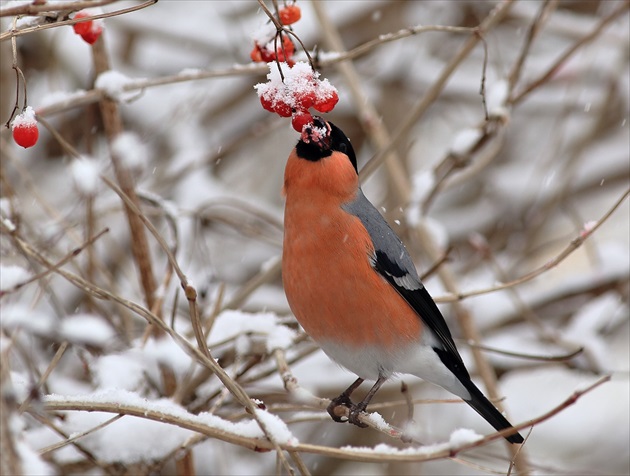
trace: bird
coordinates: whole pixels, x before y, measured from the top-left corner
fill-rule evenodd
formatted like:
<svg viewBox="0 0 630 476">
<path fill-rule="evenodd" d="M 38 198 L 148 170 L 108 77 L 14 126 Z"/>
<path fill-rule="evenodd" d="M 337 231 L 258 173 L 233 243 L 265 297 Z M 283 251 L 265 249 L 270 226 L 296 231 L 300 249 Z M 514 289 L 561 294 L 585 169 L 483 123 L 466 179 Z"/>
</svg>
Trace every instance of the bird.
<svg viewBox="0 0 630 476">
<path fill-rule="evenodd" d="M 356 155 L 348 137 L 335 124 L 313 115 L 313 120 L 304 126 L 297 144 L 290 154 L 285 167 L 283 189 L 285 201 L 282 261 L 282 280 L 289 307 L 304 330 L 332 360 L 356 374 L 358 378 L 328 406 L 327 411 L 335 421 L 344 422 L 336 407 L 343 406 L 349 408 L 347 421 L 361 427 L 367 426 L 358 418 L 384 382 L 396 374 L 411 374 L 437 385 L 460 397 L 498 431 L 513 427 L 473 382 L 456 347 L 444 317 L 421 281 L 405 245 L 363 193 L 359 181 Z M 376 381 L 360 403 L 352 403 L 351 394 L 366 380 Z M 515 431 L 504 437 L 511 443 L 520 444 L 525 440 Z"/>
</svg>

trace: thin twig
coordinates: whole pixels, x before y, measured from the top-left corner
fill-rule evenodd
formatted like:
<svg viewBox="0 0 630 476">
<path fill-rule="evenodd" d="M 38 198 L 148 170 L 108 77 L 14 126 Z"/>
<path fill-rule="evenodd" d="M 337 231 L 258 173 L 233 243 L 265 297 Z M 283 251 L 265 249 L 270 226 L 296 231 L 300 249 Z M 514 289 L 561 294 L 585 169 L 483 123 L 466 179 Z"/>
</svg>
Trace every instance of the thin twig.
<svg viewBox="0 0 630 476">
<path fill-rule="evenodd" d="M 156 285 L 151 254 L 142 220 L 143 215 L 140 211 L 139 199 L 136 193 L 135 181 L 123 158 L 119 156 L 114 147 L 115 141 L 123 131 L 123 125 L 117 102 L 106 96 L 99 103 L 102 120 L 110 151 L 110 159 L 117 182 L 123 192 L 136 207 L 136 211 L 132 212 L 130 205 L 125 202 L 124 208 L 131 237 L 131 252 L 138 269 L 139 278 L 147 308 L 154 309 Z M 92 57 L 96 76 L 106 72 L 110 70 L 109 58 L 105 46 L 103 34 L 92 46 Z M 161 310 L 157 311 L 156 315 L 161 316 Z"/>
<path fill-rule="evenodd" d="M 563 250 L 552 259 L 540 267 L 514 280 L 489 287 L 475 290 L 448 294 L 434 298 L 435 301 L 443 303 L 460 301 L 469 297 L 486 294 L 505 289 L 528 282 L 555 267 L 581 246 L 619 207 L 630 194 L 630 189 L 627 189 L 621 196 L 605 214 L 591 226 L 587 229 L 582 230 L 579 235 L 572 240 Z"/>
<path fill-rule="evenodd" d="M 143 9 L 157 3 L 158 0 L 148 0 L 139 5 L 101 14 L 97 14 L 85 19 L 72 19 L 43 24 L 30 27 L 26 27 L 18 30 L 13 29 L 0 34 L 0 42 L 1 42 L 7 39 L 27 34 L 67 25 L 71 25 L 85 21 L 107 18 L 125 14 Z M 79 5 L 95 6 L 96 2 L 78 2 L 74 4 Z M 79 10 L 76 6 L 73 10 Z M 108 0 L 107 3 L 112 3 L 112 1 Z M 51 5 L 55 5 L 53 2 Z"/>
<path fill-rule="evenodd" d="M 360 76 L 357 70 L 352 62 L 343 62 L 337 66 L 343 76 L 352 96 L 353 102 L 358 111 L 358 117 L 365 132 L 365 136 L 369 138 L 376 150 L 383 150 L 391 141 L 391 135 L 381 120 L 372 100 L 368 96 Z M 388 175 L 394 186 L 390 187 L 395 203 L 407 203 L 411 190 L 409 175 L 405 169 L 404 162 L 392 147 L 383 157 Z M 313 2 L 312 7 L 316 14 L 325 39 L 331 49 L 338 51 L 344 51 L 343 41 L 339 32 L 332 21 L 325 6 L 320 2 Z"/>
<path fill-rule="evenodd" d="M 100 299 L 110 300 L 120 304 L 144 318 L 158 329 L 167 334 L 188 354 L 213 372 L 230 392 L 248 411 L 256 420 L 261 429 L 270 442 L 272 448 L 281 454 L 281 447 L 275 439 L 265 423 L 256 414 L 256 407 L 243 388 L 227 374 L 223 368 L 218 364 L 212 356 L 208 357 L 206 353 L 194 346 L 174 330 L 166 325 L 163 320 L 144 307 L 99 287 L 70 272 L 60 269 L 54 271 L 79 288 Z M 50 269 L 53 265 L 40 253 L 32 247 L 23 239 L 14 233 L 13 237 L 27 253 L 43 265 Z M 6 224 L 0 221 L 0 228 L 6 229 Z"/>
<path fill-rule="evenodd" d="M 510 97 L 509 102 L 514 105 L 520 102 L 533 91 L 537 89 L 549 81 L 562 65 L 582 47 L 597 38 L 604 29 L 618 17 L 630 8 L 630 1 L 626 1 L 602 19 L 592 31 L 577 41 L 570 47 L 542 74 L 539 77 L 532 81 L 519 92 Z"/>
<path fill-rule="evenodd" d="M 125 415 L 119 414 L 107 420 L 96 426 L 85 431 L 79 433 L 65 440 L 55 444 L 50 445 L 39 450 L 39 455 L 45 455 L 48 453 L 53 452 L 66 446 L 74 443 L 79 439 L 89 435 L 98 431 L 120 419 Z"/>
<path fill-rule="evenodd" d="M 122 92 L 130 92 L 158 86 L 168 85 L 191 81 L 240 76 L 260 76 L 268 72 L 268 66 L 256 63 L 249 63 L 219 70 L 200 70 L 188 71 L 156 78 L 146 78 L 131 80 L 122 86 Z M 357 58 L 388 42 L 398 40 L 413 35 L 429 32 L 441 32 L 470 33 L 476 29 L 434 25 L 432 26 L 419 26 L 380 36 L 346 52 L 339 53 L 332 57 L 317 61 L 317 66 L 323 69 Z M 93 89 L 86 91 L 81 91 L 69 97 L 36 110 L 39 115 L 47 116 L 59 113 L 75 107 L 84 106 L 100 101 L 105 95 L 103 91 L 98 89 Z"/>
<path fill-rule="evenodd" d="M 105 228 L 95 235 L 87 240 L 81 245 L 74 249 L 58 262 L 53 265 L 52 269 L 47 269 L 30 277 L 30 278 L 25 281 L 15 284 L 12 288 L 5 290 L 0 290 L 0 298 L 7 294 L 9 294 L 17 291 L 23 287 L 44 277 L 67 263 L 80 254 L 85 249 L 89 247 L 97 240 L 105 234 L 109 232 L 109 228 Z"/>
<path fill-rule="evenodd" d="M 519 79 L 524 65 L 529 53 L 534 40 L 551 14 L 557 7 L 559 0 L 545 0 L 540 9 L 538 14 L 529 27 L 526 38 L 524 42 L 519 55 L 508 76 L 508 84 L 510 93 L 513 90 Z"/>
<path fill-rule="evenodd" d="M 377 152 L 359 172 L 363 180 L 371 175 L 395 146 L 405 137 L 443 90 L 451 76 L 480 40 L 483 35 L 501 21 L 509 12 L 515 0 L 504 0 L 496 6 L 464 44 L 445 67 L 440 75 L 432 84 L 421 99 L 402 120 L 388 144 Z"/>
<path fill-rule="evenodd" d="M 11 16 L 36 16 L 41 13 L 50 12 L 71 12 L 80 10 L 86 8 L 90 8 L 104 6 L 113 3 L 119 0 L 91 0 L 87 1 L 42 3 L 37 4 L 33 3 L 16 6 L 0 10 L 0 17 Z"/>
<path fill-rule="evenodd" d="M 565 362 L 570 360 L 581 354 L 584 350 L 584 348 L 580 347 L 575 350 L 565 354 L 545 356 L 543 355 L 528 354 L 500 349 L 472 342 L 466 343 L 471 347 L 497 354 L 512 357 L 544 362 Z"/>
<path fill-rule="evenodd" d="M 31 391 L 25 400 L 23 401 L 18 410 L 18 413 L 23 413 L 26 407 L 30 405 L 31 401 L 35 398 L 36 392 L 39 392 L 42 387 L 46 382 L 48 378 L 52 372 L 56 367 L 64 354 L 68 346 L 68 341 L 63 341 L 57 350 L 51 361 L 35 386 Z"/>
</svg>

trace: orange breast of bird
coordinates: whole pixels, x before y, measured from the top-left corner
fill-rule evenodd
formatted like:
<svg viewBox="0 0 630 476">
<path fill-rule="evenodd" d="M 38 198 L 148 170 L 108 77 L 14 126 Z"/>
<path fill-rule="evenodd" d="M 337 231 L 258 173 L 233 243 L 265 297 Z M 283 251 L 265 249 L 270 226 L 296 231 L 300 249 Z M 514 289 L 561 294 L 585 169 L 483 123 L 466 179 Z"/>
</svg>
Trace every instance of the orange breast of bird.
<svg viewBox="0 0 630 476">
<path fill-rule="evenodd" d="M 293 151 L 289 159 L 285 173 L 285 223 L 282 272 L 285 291 L 291 309 L 307 333 L 317 341 L 336 341 L 353 348 L 376 346 L 384 350 L 391 349 L 418 341 L 421 334 L 421 319 L 400 295 L 372 268 L 370 261 L 374 248 L 366 229 L 358 218 L 344 211 L 340 206 L 354 199 L 358 186 L 358 178 L 348 159 L 343 155 L 335 153 L 330 157 L 312 163 L 298 158 Z"/>
</svg>

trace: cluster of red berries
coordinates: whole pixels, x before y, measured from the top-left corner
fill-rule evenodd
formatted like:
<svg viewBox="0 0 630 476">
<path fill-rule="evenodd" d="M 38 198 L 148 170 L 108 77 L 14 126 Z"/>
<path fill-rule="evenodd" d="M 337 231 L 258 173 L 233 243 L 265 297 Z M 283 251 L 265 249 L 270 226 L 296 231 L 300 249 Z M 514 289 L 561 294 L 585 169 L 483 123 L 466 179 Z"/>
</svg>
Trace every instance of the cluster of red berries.
<svg viewBox="0 0 630 476">
<path fill-rule="evenodd" d="M 255 42 L 254 48 L 250 56 L 254 62 L 267 62 L 270 68 L 270 72 L 267 76 L 267 83 L 260 83 L 255 86 L 264 109 L 277 114 L 282 117 L 292 117 L 292 127 L 300 133 L 305 125 L 312 122 L 313 118 L 308 109 L 312 108 L 322 113 L 330 112 L 335 106 L 339 99 L 337 91 L 326 79 L 321 80 L 318 73 L 306 62 L 295 62 L 292 58 L 296 47 L 286 31 L 277 31 L 273 25 L 268 25 L 270 29 L 263 31 Z M 282 25 L 290 25 L 298 21 L 301 17 L 301 9 L 293 3 L 278 10 L 278 19 Z"/>
<path fill-rule="evenodd" d="M 264 45 L 261 45 L 256 41 L 253 49 L 250 54 L 250 58 L 255 62 L 263 62 L 267 63 L 273 61 L 286 62 L 291 66 L 296 62 L 291 58 L 295 52 L 295 45 L 286 33 L 281 35 L 282 40 L 278 46 L 274 48 L 275 40 L 272 40 Z"/>
<path fill-rule="evenodd" d="M 250 58 L 255 62 L 264 62 L 266 63 L 274 61 L 285 62 L 291 66 L 296 62 L 292 58 L 295 52 L 295 44 L 287 33 L 276 33 L 274 29 L 273 36 L 262 39 L 254 40 L 254 46 L 250 54 Z M 301 17 L 301 11 L 299 6 L 292 4 L 279 9 L 278 15 L 280 23 L 284 25 L 290 25 L 298 21 Z"/>
<path fill-rule="evenodd" d="M 73 26 L 74 32 L 82 37 L 82 39 L 91 45 L 97 41 L 103 30 L 103 26 L 101 20 L 90 20 L 85 22 L 75 23 Z M 74 15 L 73 19 L 87 18 L 92 16 L 87 10 L 81 10 Z"/>
<path fill-rule="evenodd" d="M 39 134 L 35 113 L 32 107 L 28 106 L 18 115 L 14 118 L 11 124 L 12 134 L 15 142 L 19 145 L 25 148 L 29 148 L 36 144 Z"/>
<path fill-rule="evenodd" d="M 330 112 L 335 106 L 339 99 L 337 91 L 326 79 L 319 79 L 319 73 L 313 70 L 308 63 L 298 62 L 292 67 L 281 63 L 282 77 L 275 64 L 270 64 L 270 71 L 267 83 L 261 83 L 255 86 L 264 109 L 277 114 L 282 117 L 292 117 L 292 126 L 296 131 L 301 132 L 304 125 L 312 121 L 312 116 L 308 110 L 312 107 L 322 113 Z"/>
</svg>

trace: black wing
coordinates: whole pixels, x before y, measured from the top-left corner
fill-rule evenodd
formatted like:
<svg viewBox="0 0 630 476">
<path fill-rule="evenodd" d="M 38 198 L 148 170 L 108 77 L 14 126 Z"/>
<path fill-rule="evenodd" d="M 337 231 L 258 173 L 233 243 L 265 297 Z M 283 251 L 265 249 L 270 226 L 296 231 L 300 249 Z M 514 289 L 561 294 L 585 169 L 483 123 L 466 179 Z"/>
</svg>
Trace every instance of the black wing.
<svg viewBox="0 0 630 476">
<path fill-rule="evenodd" d="M 460 379 L 470 380 L 469 374 L 455 345 L 449 329 L 439 309 L 419 279 L 417 272 L 409 254 L 403 243 L 390 227 L 378 211 L 359 190 L 355 200 L 343 206 L 345 210 L 359 218 L 368 232 L 375 247 L 375 255 L 372 260 L 372 266 L 405 300 L 416 312 L 421 319 L 437 338 L 440 347 L 433 347 L 443 363 Z"/>
</svg>

